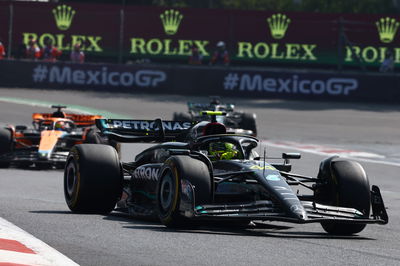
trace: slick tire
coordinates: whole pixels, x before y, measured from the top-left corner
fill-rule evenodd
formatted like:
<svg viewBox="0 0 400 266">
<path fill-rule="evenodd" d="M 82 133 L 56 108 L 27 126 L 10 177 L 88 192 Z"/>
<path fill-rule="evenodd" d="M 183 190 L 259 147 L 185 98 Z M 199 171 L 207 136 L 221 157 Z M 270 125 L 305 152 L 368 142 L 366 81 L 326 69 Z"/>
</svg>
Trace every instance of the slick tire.
<svg viewBox="0 0 400 266">
<path fill-rule="evenodd" d="M 4 154 L 6 154 L 12 151 L 12 136 L 11 131 L 5 128 L 0 128 L 0 156 Z M 4 162 L 0 161 L 0 168 L 7 168 L 10 166 L 10 162 Z"/>
<path fill-rule="evenodd" d="M 113 210 L 122 193 L 122 186 L 123 178 L 122 171 L 118 155 L 115 149 L 111 146 L 99 144 L 81 144 L 73 147 L 68 156 L 64 172 L 64 194 L 66 202 L 71 211 L 75 213 L 87 213 L 108 214 Z"/>
<path fill-rule="evenodd" d="M 188 122 L 192 121 L 192 119 L 190 115 L 186 113 L 178 112 L 174 112 L 173 115 L 173 121 L 181 121 Z"/>
<path fill-rule="evenodd" d="M 256 116 L 255 114 L 245 113 L 243 113 L 241 119 L 240 124 L 239 122 L 239 127 L 243 129 L 250 130 L 253 132 L 253 136 L 257 136 Z"/>
<path fill-rule="evenodd" d="M 160 221 L 167 227 L 180 227 L 187 226 L 189 221 L 183 217 L 179 211 L 181 201 L 182 189 L 181 181 L 184 179 L 194 186 L 194 206 L 210 203 L 212 199 L 212 187 L 210 174 L 207 165 L 201 161 L 192 158 L 188 156 L 172 156 L 166 160 L 160 171 L 160 176 L 157 187 L 157 195 L 156 199 L 158 208 Z"/>
<path fill-rule="evenodd" d="M 330 158 L 328 162 L 322 162 L 318 178 L 326 178 L 327 182 L 325 186 L 315 192 L 316 200 L 324 204 L 328 204 L 334 206 L 354 208 L 363 213 L 363 218 L 368 218 L 370 213 L 370 205 L 371 199 L 369 181 L 364 169 L 359 163 L 352 161 L 344 160 L 336 158 Z M 336 222 L 322 222 L 321 224 L 323 228 L 327 233 L 337 235 L 350 235 L 360 233 L 366 226 L 366 224 L 352 224 Z"/>
</svg>

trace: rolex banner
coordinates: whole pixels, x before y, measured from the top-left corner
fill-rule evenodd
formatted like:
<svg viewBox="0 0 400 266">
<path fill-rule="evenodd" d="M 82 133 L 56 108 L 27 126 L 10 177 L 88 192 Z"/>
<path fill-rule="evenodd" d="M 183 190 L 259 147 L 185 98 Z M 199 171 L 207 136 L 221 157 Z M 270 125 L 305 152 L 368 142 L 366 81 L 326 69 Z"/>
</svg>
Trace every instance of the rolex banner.
<svg viewBox="0 0 400 266">
<path fill-rule="evenodd" d="M 130 62 L 141 60 L 156 62 L 187 62 L 192 47 L 196 47 L 203 56 L 203 64 L 208 64 L 218 41 L 224 41 L 229 52 L 232 65 L 274 65 L 355 66 L 378 66 L 389 53 L 393 55 L 396 64 L 400 64 L 400 53 L 399 32 L 400 17 L 391 15 L 362 15 L 306 13 L 279 13 L 271 11 L 252 11 L 209 9 L 186 9 L 154 7 L 69 3 L 64 4 L 20 2 L 0 2 L 0 36 L 14 57 L 18 57 L 19 45 L 35 38 L 42 47 L 47 39 L 52 41 L 64 52 L 60 60 L 68 60 L 69 51 L 78 42 L 87 55 L 87 61 Z"/>
</svg>

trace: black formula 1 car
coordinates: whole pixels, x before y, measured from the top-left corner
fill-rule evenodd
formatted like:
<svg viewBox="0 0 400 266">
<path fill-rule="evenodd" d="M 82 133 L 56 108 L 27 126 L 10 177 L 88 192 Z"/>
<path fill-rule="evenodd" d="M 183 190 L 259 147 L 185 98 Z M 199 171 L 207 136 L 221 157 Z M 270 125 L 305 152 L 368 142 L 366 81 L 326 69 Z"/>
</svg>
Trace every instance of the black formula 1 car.
<svg viewBox="0 0 400 266">
<path fill-rule="evenodd" d="M 210 96 L 210 103 L 199 103 L 187 102 L 188 112 L 185 113 L 181 112 L 173 112 L 173 121 L 205 121 L 210 120 L 210 116 L 206 115 L 204 111 L 221 111 L 227 114 L 225 115 L 217 116 L 217 122 L 224 124 L 227 128 L 227 132 L 237 134 L 245 134 L 253 136 L 257 136 L 256 115 L 255 113 L 248 113 L 241 111 L 235 110 L 235 104 L 229 103 L 221 103 L 220 98 L 216 96 Z"/>
<path fill-rule="evenodd" d="M 34 165 L 38 168 L 49 168 L 53 166 L 60 168 L 64 167 L 69 151 L 74 145 L 82 143 L 100 143 L 114 145 L 115 149 L 119 149 L 117 142 L 109 142 L 107 138 L 100 135 L 95 125 L 95 120 L 103 117 L 99 115 L 92 115 L 71 113 L 67 113 L 62 110 L 67 106 L 54 105 L 55 111 L 51 113 L 32 113 L 32 127 L 21 125 L 14 126 L 10 125 L 0 129 L 0 168 L 5 168 L 13 164 L 19 167 L 27 167 Z"/>
<path fill-rule="evenodd" d="M 247 224 L 252 221 L 281 221 L 301 224 L 308 223 L 320 223 L 326 232 L 332 234 L 349 235 L 359 233 L 369 223 L 387 224 L 388 218 L 379 188 L 375 186 L 370 187 L 366 173 L 359 163 L 335 157 L 328 158 L 321 162 L 318 177 L 311 177 L 290 173 L 291 169 L 290 159 L 300 159 L 300 153 L 283 153 L 281 163 L 269 163 L 265 157 L 260 157 L 255 150 L 259 143 L 256 138 L 246 135 L 225 134 L 225 127 L 218 123 L 202 122 L 195 124 L 189 122 L 169 121 L 125 120 L 99 119 L 96 124 L 106 136 L 117 141 L 130 142 L 160 142 L 137 155 L 134 161 L 125 163 L 120 161 L 114 147 L 98 144 L 83 144 L 74 146 L 69 154 L 64 174 L 64 194 L 68 206 L 74 213 L 95 213 L 106 214 L 114 210 L 122 211 L 138 217 L 155 217 L 168 227 L 186 226 L 197 220 L 218 220 L 228 223 L 242 223 Z M 292 188 L 300 185 L 310 192 L 306 194 L 301 194 Z"/>
</svg>

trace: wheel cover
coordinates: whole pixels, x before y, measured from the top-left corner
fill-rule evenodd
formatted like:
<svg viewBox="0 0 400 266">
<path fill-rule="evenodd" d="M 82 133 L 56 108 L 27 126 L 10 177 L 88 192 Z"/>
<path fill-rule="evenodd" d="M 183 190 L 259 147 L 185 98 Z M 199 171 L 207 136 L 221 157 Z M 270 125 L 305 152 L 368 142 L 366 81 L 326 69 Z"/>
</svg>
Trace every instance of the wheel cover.
<svg viewBox="0 0 400 266">
<path fill-rule="evenodd" d="M 66 184 L 66 188 L 68 196 L 71 198 L 74 192 L 76 186 L 77 178 L 74 163 L 72 162 L 71 161 L 68 165 L 67 169 Z"/>
<path fill-rule="evenodd" d="M 174 179 L 172 174 L 169 170 L 164 176 L 162 179 L 160 187 L 160 203 L 162 210 L 166 212 L 170 209 L 173 202 L 173 199 L 176 192 L 175 190 Z"/>
</svg>

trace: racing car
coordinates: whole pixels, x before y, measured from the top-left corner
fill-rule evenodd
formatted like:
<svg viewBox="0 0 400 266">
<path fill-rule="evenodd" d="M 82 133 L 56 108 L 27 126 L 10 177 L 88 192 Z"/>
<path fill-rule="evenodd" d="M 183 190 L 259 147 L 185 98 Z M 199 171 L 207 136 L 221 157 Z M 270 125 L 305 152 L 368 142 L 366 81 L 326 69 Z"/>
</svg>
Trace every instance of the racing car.
<svg viewBox="0 0 400 266">
<path fill-rule="evenodd" d="M 115 149 L 108 145 L 79 144 L 71 149 L 64 172 L 64 196 L 69 209 L 75 213 L 90 213 L 107 214 L 114 210 L 125 212 L 136 217 L 156 218 L 168 227 L 177 228 L 207 221 L 220 221 L 224 223 L 239 223 L 248 224 L 253 221 L 278 221 L 301 224 L 312 223 L 320 223 L 328 234 L 349 235 L 360 233 L 369 223 L 388 224 L 388 216 L 378 187 L 369 185 L 368 178 L 362 166 L 357 162 L 333 156 L 321 162 L 317 178 L 291 173 L 291 159 L 298 159 L 302 156 L 297 153 L 283 153 L 281 159 L 278 163 L 267 162 L 268 158 L 257 153 L 257 148 L 260 144 L 258 139 L 248 135 L 226 134 L 226 127 L 221 123 L 204 121 L 197 123 L 181 121 L 98 119 L 95 123 L 101 131 L 110 138 L 120 142 L 137 143 L 142 142 L 155 144 L 139 153 L 132 162 L 121 162 Z M 309 192 L 301 193 L 295 188 L 300 186 Z M 219 111 L 213 115 L 222 115 Z"/>
<path fill-rule="evenodd" d="M 257 136 L 256 115 L 255 113 L 248 113 L 241 111 L 235 110 L 235 105 L 231 103 L 227 103 L 223 104 L 218 96 L 210 96 L 210 103 L 197 103 L 189 102 L 187 103 L 188 109 L 188 113 L 178 112 L 173 112 L 173 121 L 201 121 L 210 120 L 210 116 L 202 115 L 202 111 L 221 111 L 227 114 L 223 116 L 217 116 L 217 121 L 223 124 L 227 127 L 227 133 L 244 134 Z"/>
<path fill-rule="evenodd" d="M 38 168 L 49 168 L 53 166 L 60 168 L 64 167 L 69 150 L 76 144 L 83 143 L 100 143 L 113 145 L 119 150 L 118 143 L 108 141 L 108 139 L 100 135 L 95 126 L 95 119 L 99 119 L 103 117 L 99 115 L 90 115 L 70 113 L 66 113 L 62 110 L 67 106 L 53 105 L 55 111 L 51 113 L 32 113 L 32 127 L 21 125 L 14 126 L 10 125 L 0 129 L 0 168 L 5 168 L 13 164 L 20 167 L 27 167 L 34 165 Z"/>
</svg>

